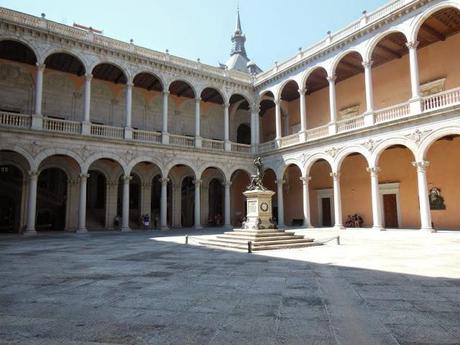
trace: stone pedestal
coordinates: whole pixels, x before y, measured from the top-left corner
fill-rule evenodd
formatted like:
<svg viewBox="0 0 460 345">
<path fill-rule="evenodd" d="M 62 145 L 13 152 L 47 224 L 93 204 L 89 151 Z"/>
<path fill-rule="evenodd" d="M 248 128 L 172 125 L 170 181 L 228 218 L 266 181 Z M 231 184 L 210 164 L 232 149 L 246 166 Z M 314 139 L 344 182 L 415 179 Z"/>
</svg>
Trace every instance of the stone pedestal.
<svg viewBox="0 0 460 345">
<path fill-rule="evenodd" d="M 247 199 L 247 218 L 243 225 L 242 229 L 256 230 L 271 229 L 275 229 L 276 227 L 272 221 L 272 196 L 276 193 L 269 190 L 250 190 L 243 193 Z"/>
</svg>

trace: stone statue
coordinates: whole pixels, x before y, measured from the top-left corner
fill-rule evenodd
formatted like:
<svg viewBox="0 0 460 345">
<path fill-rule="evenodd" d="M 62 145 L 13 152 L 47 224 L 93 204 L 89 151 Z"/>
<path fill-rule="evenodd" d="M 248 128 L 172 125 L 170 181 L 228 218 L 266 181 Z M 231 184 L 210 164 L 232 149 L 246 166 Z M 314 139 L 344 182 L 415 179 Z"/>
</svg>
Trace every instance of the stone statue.
<svg viewBox="0 0 460 345">
<path fill-rule="evenodd" d="M 249 186 L 247 188 L 248 191 L 257 190 L 261 190 L 263 191 L 267 189 L 263 186 L 263 185 L 262 181 L 264 176 L 262 157 L 258 157 L 254 159 L 254 165 L 256 168 L 256 173 L 255 175 L 251 175 L 251 178 Z"/>
</svg>

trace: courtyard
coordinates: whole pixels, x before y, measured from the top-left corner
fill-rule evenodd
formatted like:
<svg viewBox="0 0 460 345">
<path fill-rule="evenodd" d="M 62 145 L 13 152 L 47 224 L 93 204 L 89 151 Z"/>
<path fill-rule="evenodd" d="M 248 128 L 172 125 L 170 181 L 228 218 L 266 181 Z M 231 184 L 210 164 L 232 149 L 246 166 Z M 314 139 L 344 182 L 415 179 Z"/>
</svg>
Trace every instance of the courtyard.
<svg viewBox="0 0 460 345">
<path fill-rule="evenodd" d="M 362 229 L 340 231 L 341 246 L 332 241 L 323 246 L 292 250 L 269 251 L 252 254 L 208 248 L 184 243 L 184 235 L 207 236 L 220 232 L 214 228 L 205 230 L 140 231 L 130 233 L 44 234 L 34 238 L 7 236 L 0 237 L 0 344 L 200 344 L 290 344 L 460 344 L 460 233 L 444 232 L 429 234 L 410 230 L 379 232 Z M 337 234 L 331 230 L 299 230 L 299 232 L 323 241 Z"/>
</svg>

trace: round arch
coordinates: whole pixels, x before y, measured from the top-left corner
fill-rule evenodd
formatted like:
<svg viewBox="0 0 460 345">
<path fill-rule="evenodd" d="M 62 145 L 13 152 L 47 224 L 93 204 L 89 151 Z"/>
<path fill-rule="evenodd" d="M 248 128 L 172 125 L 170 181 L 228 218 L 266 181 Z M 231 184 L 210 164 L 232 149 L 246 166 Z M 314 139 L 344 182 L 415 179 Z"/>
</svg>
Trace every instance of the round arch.
<svg viewBox="0 0 460 345">
<path fill-rule="evenodd" d="M 48 149 L 43 151 L 39 153 L 35 159 L 34 163 L 33 170 L 38 170 L 38 169 L 43 162 L 48 158 L 56 155 L 67 156 L 75 160 L 80 170 L 80 174 L 87 171 L 82 169 L 84 165 L 82 160 L 81 157 L 74 152 L 70 150 L 63 148 L 54 148 L 52 149 Z"/>
<path fill-rule="evenodd" d="M 218 104 L 224 104 L 229 102 L 229 99 L 227 99 L 226 95 L 218 88 L 214 86 L 210 85 L 205 85 L 205 86 L 195 91 L 197 92 L 196 94 L 200 96 L 204 102 L 203 97 L 203 93 L 207 90 L 212 90 L 216 92 L 220 97 L 222 101 L 223 102 Z"/>
<path fill-rule="evenodd" d="M 360 56 L 362 61 L 365 61 L 363 53 L 358 49 L 354 48 L 352 48 L 343 52 L 337 56 L 335 57 L 330 66 L 330 74 L 327 75 L 335 75 L 338 66 L 342 60 L 344 58 L 350 54 L 356 53 Z"/>
<path fill-rule="evenodd" d="M 149 70 L 142 69 L 137 71 L 133 74 L 133 82 L 139 75 L 144 74 L 149 75 L 156 79 L 160 82 L 161 88 L 163 90 L 165 90 L 165 82 L 164 77 L 160 75 Z"/>
<path fill-rule="evenodd" d="M 130 174 L 135 166 L 140 163 L 144 162 L 153 164 L 159 168 L 161 176 L 164 177 L 164 174 L 162 166 L 160 161 L 151 157 L 147 156 L 139 156 L 129 162 L 130 163 L 126 166 L 126 170 L 127 174 Z"/>
<path fill-rule="evenodd" d="M 105 152 L 99 152 L 97 153 L 92 155 L 86 159 L 82 165 L 82 173 L 87 173 L 88 170 L 91 165 L 95 162 L 100 159 L 107 159 L 112 160 L 118 163 L 122 169 L 125 174 L 128 174 L 129 172 L 127 169 L 127 164 L 120 157 L 113 153 Z"/>
<path fill-rule="evenodd" d="M 421 161 L 426 159 L 427 153 L 432 145 L 438 140 L 446 136 L 453 135 L 460 135 L 460 126 L 451 126 L 453 127 L 442 128 L 435 131 L 422 140 L 415 156 L 416 161 Z"/>
<path fill-rule="evenodd" d="M 180 79 L 176 79 L 169 81 L 168 85 L 167 83 L 167 88 L 164 89 L 167 89 L 170 93 L 171 91 L 171 86 L 175 83 L 183 83 L 187 85 L 192 90 L 193 96 L 192 98 L 196 98 L 197 96 L 197 92 L 196 88 L 191 81 L 190 81 L 186 79 L 182 78 Z"/>
<path fill-rule="evenodd" d="M 124 84 L 131 80 L 132 80 L 131 76 L 128 70 L 128 69 L 117 63 L 110 60 L 101 60 L 92 64 L 88 70 L 89 71 L 91 71 L 91 74 L 95 75 L 94 71 L 98 66 L 105 65 L 110 65 L 113 67 L 118 68 L 124 78 L 123 82 L 122 83 Z"/>
<path fill-rule="evenodd" d="M 384 141 L 376 146 L 372 155 L 369 161 L 371 167 L 375 167 L 378 166 L 378 162 L 380 157 L 384 151 L 388 148 L 392 146 L 399 145 L 406 147 L 412 154 L 415 160 L 417 152 L 417 147 L 415 143 L 406 138 L 402 137 L 395 137 L 397 138 L 392 138 L 384 140 Z"/>
<path fill-rule="evenodd" d="M 309 176 L 312 167 L 317 161 L 322 160 L 326 161 L 329 165 L 331 171 L 335 171 L 333 170 L 334 166 L 334 163 L 331 156 L 324 153 L 316 153 L 309 157 L 304 166 L 305 176 Z"/>
<path fill-rule="evenodd" d="M 351 154 L 356 153 L 361 154 L 365 159 L 369 167 L 372 160 L 371 161 L 371 156 L 369 151 L 365 148 L 361 146 L 350 146 L 339 152 L 335 160 L 334 172 L 335 171 L 340 171 L 342 164 L 346 157 L 347 157 Z"/>
<path fill-rule="evenodd" d="M 54 47 L 50 49 L 49 49 L 43 53 L 43 62 L 47 62 L 45 61 L 50 57 L 55 54 L 65 54 L 70 56 L 74 58 L 79 61 L 82 65 L 84 69 L 83 75 L 89 71 L 88 66 L 90 65 L 84 55 L 81 55 L 80 53 L 67 49 L 59 47 Z"/>
<path fill-rule="evenodd" d="M 21 45 L 28 49 L 33 53 L 35 61 L 33 62 L 43 63 L 44 59 L 40 58 L 39 50 L 33 43 L 28 41 L 23 38 L 14 37 L 10 36 L 5 36 L 7 37 L 2 37 L 0 40 L 0 45 L 5 43 L 3 42 L 13 42 Z"/>
<path fill-rule="evenodd" d="M 392 34 L 401 34 L 405 37 L 406 41 L 408 41 L 408 37 L 407 33 L 403 30 L 397 27 L 396 27 L 389 30 L 385 31 L 372 38 L 368 43 L 366 49 L 365 47 L 364 56 L 365 61 L 369 61 L 372 60 L 372 56 L 377 45 L 377 44 L 388 36 Z"/>
<path fill-rule="evenodd" d="M 286 171 L 289 166 L 294 166 L 298 167 L 301 173 L 301 176 L 304 176 L 305 170 L 304 172 L 304 168 L 301 163 L 296 160 L 298 159 L 291 158 L 289 159 L 288 159 L 279 167 L 277 172 L 276 173 L 277 176 L 281 176 L 282 177 L 284 176 Z"/>
<path fill-rule="evenodd" d="M 12 146 L 8 145 L 2 146 L 4 145 L 0 146 L 0 152 L 4 151 L 8 151 L 13 152 L 21 156 L 25 161 L 28 164 L 27 169 L 31 170 L 34 169 L 35 165 L 34 159 L 32 157 L 27 151 L 20 147 L 15 145 Z"/>
<path fill-rule="evenodd" d="M 327 66 L 324 64 L 320 64 L 310 68 L 305 71 L 301 78 L 301 86 L 304 87 L 305 87 L 306 83 L 311 75 L 312 74 L 316 71 L 321 69 L 326 73 L 324 74 L 329 75 L 329 72 Z"/>
<path fill-rule="evenodd" d="M 286 86 L 287 85 L 292 82 L 293 82 L 297 85 L 298 89 L 300 89 L 299 82 L 294 78 L 289 78 L 285 80 L 277 87 L 278 88 L 274 91 L 276 92 L 275 97 L 275 99 L 280 100 L 282 96 L 283 91 Z"/>
</svg>

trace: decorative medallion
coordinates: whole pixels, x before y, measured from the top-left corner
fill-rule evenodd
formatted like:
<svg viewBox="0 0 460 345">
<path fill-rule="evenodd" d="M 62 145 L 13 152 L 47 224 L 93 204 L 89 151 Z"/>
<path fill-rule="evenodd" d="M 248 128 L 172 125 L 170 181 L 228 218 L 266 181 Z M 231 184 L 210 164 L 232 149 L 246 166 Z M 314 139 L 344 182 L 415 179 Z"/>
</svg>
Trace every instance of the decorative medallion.
<svg viewBox="0 0 460 345">
<path fill-rule="evenodd" d="M 267 212 L 269 208 L 268 204 L 265 202 L 264 202 L 260 204 L 260 208 L 263 212 Z"/>
<path fill-rule="evenodd" d="M 335 158 L 339 150 L 335 147 L 333 147 L 327 150 L 324 151 L 331 156 L 333 158 Z"/>
</svg>

